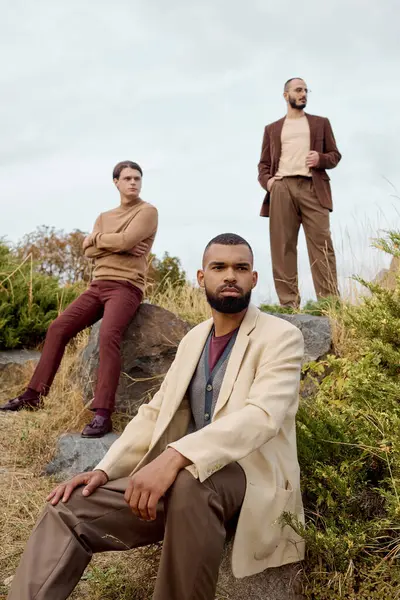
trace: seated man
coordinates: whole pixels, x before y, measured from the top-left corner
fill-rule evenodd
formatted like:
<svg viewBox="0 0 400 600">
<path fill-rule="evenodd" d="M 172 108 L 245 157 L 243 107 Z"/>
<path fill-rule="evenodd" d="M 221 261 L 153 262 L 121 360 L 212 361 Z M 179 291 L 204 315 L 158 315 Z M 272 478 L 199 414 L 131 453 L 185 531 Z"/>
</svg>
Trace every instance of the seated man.
<svg viewBox="0 0 400 600">
<path fill-rule="evenodd" d="M 88 289 L 82 294 L 50 325 L 40 360 L 25 392 L 0 407 L 4 411 L 14 411 L 40 408 L 41 397 L 47 395 L 62 359 L 66 345 L 77 333 L 101 319 L 98 378 L 94 398 L 91 408 L 96 412 L 92 422 L 84 427 L 82 437 L 100 437 L 112 430 L 111 414 L 114 408 L 116 391 L 119 379 L 121 366 L 120 346 L 123 333 L 135 314 L 142 300 L 148 263 L 148 256 L 156 234 L 158 219 L 157 209 L 140 198 L 142 183 L 142 170 L 138 164 L 130 161 L 124 161 L 116 165 L 113 172 L 113 180 L 120 194 L 120 206 L 100 215 L 96 220 L 93 231 L 82 243 L 86 257 L 94 259 L 93 281 Z"/>
<path fill-rule="evenodd" d="M 232 557 L 233 573 L 237 578 L 303 559 L 303 542 L 290 527 L 284 526 L 278 520 L 284 510 L 303 518 L 295 428 L 303 339 L 299 330 L 285 321 L 261 312 L 250 302 L 251 292 L 257 281 L 257 273 L 253 271 L 253 253 L 248 243 L 236 234 L 222 234 L 211 240 L 204 251 L 203 268 L 198 273 L 199 285 L 204 288 L 212 311 L 212 318 L 191 330 L 180 343 L 175 359 L 160 389 L 149 404 L 144 404 L 93 472 L 80 474 L 55 488 L 47 498 L 48 503 L 30 538 L 13 581 L 8 600 L 63 600 L 72 592 L 94 552 L 133 548 L 164 540 L 153 600 L 213 600 L 228 523 L 238 518 Z"/>
</svg>

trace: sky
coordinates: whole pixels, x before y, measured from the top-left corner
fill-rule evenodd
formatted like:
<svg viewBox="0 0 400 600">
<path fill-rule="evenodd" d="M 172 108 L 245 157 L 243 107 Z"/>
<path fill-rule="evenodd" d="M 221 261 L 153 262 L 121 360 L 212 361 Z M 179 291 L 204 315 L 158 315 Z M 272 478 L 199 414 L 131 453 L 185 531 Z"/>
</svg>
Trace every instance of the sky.
<svg viewBox="0 0 400 600">
<path fill-rule="evenodd" d="M 352 274 L 372 277 L 390 260 L 371 247 L 371 240 L 388 229 L 400 226 L 400 181 L 398 140 L 400 123 L 397 101 L 400 96 L 398 27 L 400 6 L 397 0 L 385 0 L 367 6 L 366 0 L 306 1 L 232 0 L 141 0 L 68 0 L 42 0 L 36 3 L 0 0 L 1 109 L 0 114 L 0 236 L 13 243 L 42 224 L 62 229 L 90 231 L 98 214 L 119 204 L 119 196 L 112 183 L 112 168 L 119 160 L 138 161 L 144 171 L 142 198 L 159 209 L 159 230 L 153 250 L 160 257 L 166 251 L 180 258 L 190 280 L 194 280 L 205 244 L 216 234 L 232 231 L 245 237 L 253 247 L 259 278 L 255 301 L 276 302 L 269 250 L 268 219 L 258 217 L 264 193 L 256 178 L 264 126 L 286 114 L 282 93 L 283 83 L 292 76 L 303 77 L 311 90 L 307 111 L 329 117 L 343 161 L 330 173 L 334 204 L 330 225 L 336 250 L 341 290 L 349 295 Z M 299 243 L 299 278 L 304 301 L 314 295 L 303 233 Z"/>
</svg>

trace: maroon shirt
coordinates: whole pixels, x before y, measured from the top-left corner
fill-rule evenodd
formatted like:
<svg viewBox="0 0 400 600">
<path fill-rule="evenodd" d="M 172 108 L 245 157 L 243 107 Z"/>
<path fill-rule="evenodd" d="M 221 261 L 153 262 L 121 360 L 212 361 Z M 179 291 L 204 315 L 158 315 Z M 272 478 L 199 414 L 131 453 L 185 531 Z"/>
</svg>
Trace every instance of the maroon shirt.
<svg viewBox="0 0 400 600">
<path fill-rule="evenodd" d="M 210 341 L 208 359 L 209 368 L 210 372 L 212 372 L 219 359 L 224 351 L 226 347 L 233 335 L 237 332 L 238 328 L 222 336 L 216 337 L 213 333 Z"/>
</svg>

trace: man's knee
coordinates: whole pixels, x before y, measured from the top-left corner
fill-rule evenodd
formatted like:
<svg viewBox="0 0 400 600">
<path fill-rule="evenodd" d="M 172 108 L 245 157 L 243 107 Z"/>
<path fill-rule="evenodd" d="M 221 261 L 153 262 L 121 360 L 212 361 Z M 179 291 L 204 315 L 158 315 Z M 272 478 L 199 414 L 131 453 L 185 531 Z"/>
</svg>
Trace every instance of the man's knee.
<svg viewBox="0 0 400 600">
<path fill-rule="evenodd" d="M 60 338 L 66 341 L 68 341 L 71 337 L 68 332 L 68 325 L 62 315 L 58 316 L 50 325 L 47 332 L 47 338 L 60 339 Z"/>
<path fill-rule="evenodd" d="M 122 334 L 119 330 L 112 328 L 105 328 L 102 330 L 100 330 L 99 341 L 100 345 L 105 348 L 114 347 L 119 347 L 121 343 Z"/>
<path fill-rule="evenodd" d="M 204 492 L 203 486 L 190 472 L 183 468 L 179 473 L 174 483 L 169 490 L 167 496 L 167 501 L 168 511 L 175 511 L 180 513 L 193 510 L 193 505 L 199 503 L 207 504 L 207 496 Z"/>
</svg>

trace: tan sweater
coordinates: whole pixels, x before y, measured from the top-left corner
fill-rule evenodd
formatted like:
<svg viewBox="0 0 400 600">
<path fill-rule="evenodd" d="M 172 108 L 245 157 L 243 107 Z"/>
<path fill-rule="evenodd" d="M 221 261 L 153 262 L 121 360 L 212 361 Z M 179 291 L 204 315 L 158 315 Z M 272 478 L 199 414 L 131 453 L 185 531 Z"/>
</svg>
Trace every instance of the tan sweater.
<svg viewBox="0 0 400 600">
<path fill-rule="evenodd" d="M 158 223 L 158 213 L 156 208 L 148 203 L 140 200 L 132 206 L 126 207 L 122 206 L 101 214 L 96 220 L 91 237 L 94 244 L 85 249 L 85 256 L 94 259 L 94 265 L 93 280 L 123 280 L 128 281 L 144 292 L 148 267 L 148 257 L 156 235 Z M 148 253 L 140 257 L 133 256 L 131 251 L 142 240 L 148 244 Z"/>
<path fill-rule="evenodd" d="M 278 170 L 275 176 L 277 178 L 299 175 L 310 177 L 311 173 L 309 169 L 306 165 L 306 159 L 307 155 L 310 150 L 310 131 L 307 116 L 299 118 L 286 118 L 282 129 L 281 138 L 281 147 L 282 147 Z"/>
</svg>

